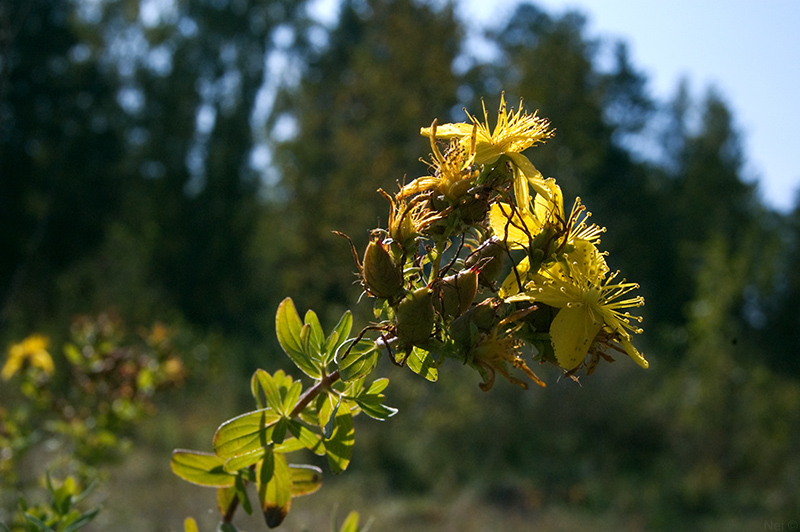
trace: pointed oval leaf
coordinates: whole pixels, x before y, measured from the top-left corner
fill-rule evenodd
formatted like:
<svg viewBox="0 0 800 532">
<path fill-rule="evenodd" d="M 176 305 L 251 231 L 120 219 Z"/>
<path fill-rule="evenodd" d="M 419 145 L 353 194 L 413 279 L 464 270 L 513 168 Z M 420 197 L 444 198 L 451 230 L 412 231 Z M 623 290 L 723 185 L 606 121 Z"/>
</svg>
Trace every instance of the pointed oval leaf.
<svg viewBox="0 0 800 532">
<path fill-rule="evenodd" d="M 359 520 L 359 514 L 355 511 L 351 511 L 343 523 L 341 528 L 340 528 L 339 532 L 359 532 L 358 526 Z"/>
<path fill-rule="evenodd" d="M 359 400 L 355 400 L 363 412 L 370 417 L 380 421 L 384 421 L 397 413 L 398 409 L 385 405 L 380 402 L 371 402 Z"/>
<path fill-rule="evenodd" d="M 302 383 L 299 381 L 295 381 L 288 388 L 285 393 L 283 400 L 283 411 L 287 413 L 291 413 L 295 406 L 302 392 Z"/>
<path fill-rule="evenodd" d="M 320 420 L 326 419 L 326 426 L 332 426 L 329 437 L 324 441 L 329 466 L 334 474 L 340 473 L 348 467 L 354 442 L 354 427 L 350 401 L 340 399 L 334 407 L 333 402 L 333 397 L 329 397 L 323 404 L 320 414 Z"/>
<path fill-rule="evenodd" d="M 270 465 L 266 459 L 259 469 L 256 482 L 260 501 L 267 525 L 270 529 L 280 525 L 287 515 L 291 505 L 291 475 L 284 455 L 280 453 L 273 453 Z"/>
<path fill-rule="evenodd" d="M 286 298 L 280 303 L 276 316 L 276 331 L 279 342 L 282 348 L 289 357 L 304 373 L 313 378 L 320 378 L 320 373 L 306 353 L 302 336 L 303 325 L 291 298 Z"/>
<path fill-rule="evenodd" d="M 317 434 L 304 425 L 291 419 L 288 424 L 288 429 L 297 440 L 299 442 L 306 448 L 310 450 L 315 454 L 322 457 L 325 453 L 325 449 L 321 439 Z"/>
<path fill-rule="evenodd" d="M 379 358 L 380 353 L 375 342 L 371 340 L 362 339 L 347 352 L 348 347 L 352 344 L 353 340 L 348 340 L 340 345 L 336 355 L 336 361 L 339 368 L 341 381 L 349 382 L 365 376 L 372 372 L 376 366 Z"/>
<path fill-rule="evenodd" d="M 262 369 L 257 369 L 255 373 L 260 386 L 263 390 L 267 400 L 267 406 L 272 408 L 280 413 L 283 407 L 283 403 L 281 399 L 281 395 L 278 387 L 274 379 L 269 373 Z"/>
<path fill-rule="evenodd" d="M 241 415 L 225 422 L 218 429 L 213 438 L 213 444 L 215 452 L 220 458 L 226 459 L 251 452 L 261 448 L 265 448 L 272 443 L 271 434 L 272 426 L 281 418 L 280 414 L 269 408 L 265 408 Z"/>
<path fill-rule="evenodd" d="M 76 520 L 72 522 L 67 526 L 62 529 L 61 532 L 73 532 L 86 525 L 92 521 L 96 517 L 100 510 L 100 508 L 95 508 L 80 515 Z"/>
<path fill-rule="evenodd" d="M 217 507 L 221 515 L 225 515 L 236 497 L 237 493 L 235 485 L 230 487 L 220 488 L 217 489 L 216 496 Z"/>
<path fill-rule="evenodd" d="M 211 487 L 226 487 L 234 485 L 235 476 L 225 471 L 223 459 L 214 454 L 188 450 L 178 449 L 172 452 L 171 468 L 174 473 L 185 481 L 202 486 Z"/>
<path fill-rule="evenodd" d="M 236 456 L 225 461 L 223 466 L 226 472 L 233 474 L 242 469 L 247 468 L 261 460 L 266 452 L 264 448 L 260 448 L 253 451 Z"/>
<path fill-rule="evenodd" d="M 320 322 L 315 312 L 309 309 L 304 316 L 304 323 L 310 326 L 310 339 L 309 346 L 314 352 L 308 353 L 313 359 L 315 355 L 319 355 L 322 350 L 323 344 L 325 340 L 324 333 Z"/>
<path fill-rule="evenodd" d="M 345 342 L 350 332 L 352 325 L 352 314 L 349 310 L 344 313 L 335 327 L 326 340 L 325 347 L 326 356 L 324 361 L 326 366 L 333 360 L 334 356 L 341 344 Z"/>
<path fill-rule="evenodd" d="M 379 394 L 388 386 L 389 382 L 388 378 L 383 377 L 379 378 L 372 382 L 369 388 L 366 393 L 370 395 L 375 395 Z"/>
<path fill-rule="evenodd" d="M 291 477 L 291 495 L 294 497 L 306 495 L 316 492 L 321 487 L 322 481 L 322 470 L 316 466 L 300 464 L 290 464 L 289 469 Z"/>
<path fill-rule="evenodd" d="M 406 358 L 406 364 L 412 371 L 422 376 L 429 381 L 434 382 L 438 381 L 438 370 L 436 366 L 436 361 L 431 353 L 423 349 L 416 347 L 414 347 L 411 352 Z"/>
</svg>

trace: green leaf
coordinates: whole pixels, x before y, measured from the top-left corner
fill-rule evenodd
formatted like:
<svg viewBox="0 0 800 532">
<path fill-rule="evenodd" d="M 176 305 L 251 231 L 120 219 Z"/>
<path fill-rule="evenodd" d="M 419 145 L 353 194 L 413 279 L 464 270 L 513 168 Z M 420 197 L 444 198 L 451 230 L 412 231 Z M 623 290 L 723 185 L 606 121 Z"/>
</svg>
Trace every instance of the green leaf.
<svg viewBox="0 0 800 532">
<path fill-rule="evenodd" d="M 349 382 L 365 376 L 372 372 L 376 366 L 380 355 L 380 353 L 374 341 L 365 339 L 361 339 L 357 344 L 352 347 L 343 360 L 341 359 L 347 351 L 347 347 L 353 343 L 349 340 L 341 344 L 336 354 L 336 361 L 339 368 L 341 381 Z"/>
<path fill-rule="evenodd" d="M 250 383 L 251 393 L 256 402 L 258 410 L 265 407 L 264 401 L 262 399 L 262 395 L 260 392 L 260 390 L 264 389 L 259 386 L 258 371 L 262 370 L 258 370 L 252 374 Z"/>
<path fill-rule="evenodd" d="M 423 349 L 416 347 L 414 347 L 406 359 L 407 366 L 414 372 L 424 377 L 429 381 L 434 382 L 438 380 L 438 370 L 433 355 L 429 352 Z"/>
<path fill-rule="evenodd" d="M 282 417 L 269 407 L 241 415 L 225 422 L 218 429 L 213 438 L 213 444 L 215 452 L 219 457 L 225 459 L 248 453 L 260 448 L 265 448 L 272 443 L 271 434 L 272 427 Z"/>
<path fill-rule="evenodd" d="M 314 358 L 318 358 L 313 355 L 320 355 L 322 352 L 323 344 L 325 340 L 324 333 L 319 320 L 315 312 L 311 310 L 308 310 L 305 315 L 304 320 L 305 324 L 310 326 L 310 339 L 309 346 L 313 351 L 308 354 Z"/>
<path fill-rule="evenodd" d="M 99 512 L 101 508 L 96 508 L 80 515 L 80 517 L 70 524 L 64 528 L 61 532 L 73 532 L 86 525 L 94 519 Z"/>
<path fill-rule="evenodd" d="M 274 426 L 272 437 L 273 442 L 278 445 L 283 443 L 286 434 L 288 418 L 282 417 Z"/>
<path fill-rule="evenodd" d="M 223 488 L 218 488 L 216 494 L 217 507 L 221 515 L 225 515 L 233 501 L 237 496 L 236 485 Z"/>
<path fill-rule="evenodd" d="M 242 507 L 248 515 L 252 515 L 252 506 L 249 499 L 246 488 L 246 484 L 241 474 L 236 476 L 236 481 L 235 485 L 236 495 L 241 503 Z"/>
<path fill-rule="evenodd" d="M 41 520 L 33 515 L 26 512 L 22 514 L 26 520 L 32 524 L 37 527 L 37 532 L 55 532 L 54 530 Z"/>
<path fill-rule="evenodd" d="M 324 438 L 328 439 L 332 437 L 335 426 L 335 417 L 341 405 L 342 399 L 340 395 L 334 407 L 333 405 L 330 411 L 325 409 L 328 404 L 332 405 L 333 396 L 328 396 L 325 404 L 321 413 L 320 420 L 327 419 L 322 428 Z"/>
<path fill-rule="evenodd" d="M 289 357 L 304 373 L 313 378 L 321 378 L 320 369 L 316 367 L 306 353 L 301 336 L 301 332 L 304 326 L 301 321 L 294 304 L 291 298 L 286 298 L 281 303 L 278 308 L 276 316 L 276 333 L 280 344 L 282 348 Z"/>
<path fill-rule="evenodd" d="M 224 463 L 224 468 L 226 472 L 233 474 L 242 469 L 247 468 L 261 460 L 267 451 L 263 448 L 260 448 L 253 451 L 228 459 Z"/>
<path fill-rule="evenodd" d="M 338 532 L 359 532 L 358 525 L 359 519 L 359 515 L 356 511 L 351 511 L 348 515 Z"/>
<path fill-rule="evenodd" d="M 285 413 L 291 413 L 295 406 L 302 392 L 302 384 L 299 380 L 291 383 L 286 390 L 285 395 L 283 399 L 283 408 Z"/>
<path fill-rule="evenodd" d="M 256 481 L 261 505 L 268 528 L 274 528 L 280 525 L 288 513 L 291 503 L 291 475 L 284 455 L 280 453 L 270 453 L 264 460 L 259 468 Z"/>
<path fill-rule="evenodd" d="M 226 487 L 234 485 L 235 476 L 224 470 L 224 459 L 214 454 L 188 450 L 178 449 L 172 452 L 171 468 L 174 473 L 185 481 L 201 486 L 212 487 Z"/>
<path fill-rule="evenodd" d="M 397 413 L 398 409 L 382 404 L 381 402 L 373 403 L 361 400 L 356 400 L 356 402 L 363 412 L 370 417 L 377 420 L 384 421 Z"/>
<path fill-rule="evenodd" d="M 281 400 L 281 395 L 279 389 L 271 375 L 263 369 L 256 369 L 256 375 L 259 383 L 265 394 L 267 401 L 267 406 L 272 408 L 279 412 L 282 412 L 283 403 Z"/>
<path fill-rule="evenodd" d="M 353 319 L 352 314 L 349 310 L 344 313 L 331 333 L 326 340 L 325 347 L 326 356 L 324 362 L 326 366 L 332 361 L 337 350 L 340 346 L 347 338 L 351 330 Z"/>
<path fill-rule="evenodd" d="M 381 378 L 375 380 L 366 391 L 363 386 L 353 387 L 354 395 L 348 395 L 361 409 L 364 413 L 371 417 L 382 421 L 387 419 L 397 413 L 397 409 L 383 404 L 384 396 L 381 392 L 385 389 L 389 381 L 385 378 Z"/>
<path fill-rule="evenodd" d="M 294 497 L 301 496 L 313 493 L 321 487 L 322 481 L 322 469 L 312 465 L 290 464 L 289 469 L 291 477 L 291 495 Z"/>
<path fill-rule="evenodd" d="M 321 409 L 320 416 L 320 421 L 325 423 L 326 428 L 331 425 L 330 436 L 325 441 L 325 448 L 329 466 L 335 475 L 343 471 L 349 466 L 354 440 L 354 432 L 353 419 L 350 409 L 350 401 L 340 399 L 334 406 L 334 396 L 328 396 Z"/>
<path fill-rule="evenodd" d="M 325 449 L 321 439 L 317 434 L 304 425 L 294 420 L 289 420 L 288 429 L 295 438 L 306 448 L 310 450 L 315 454 L 322 457 L 325 453 Z"/>
</svg>

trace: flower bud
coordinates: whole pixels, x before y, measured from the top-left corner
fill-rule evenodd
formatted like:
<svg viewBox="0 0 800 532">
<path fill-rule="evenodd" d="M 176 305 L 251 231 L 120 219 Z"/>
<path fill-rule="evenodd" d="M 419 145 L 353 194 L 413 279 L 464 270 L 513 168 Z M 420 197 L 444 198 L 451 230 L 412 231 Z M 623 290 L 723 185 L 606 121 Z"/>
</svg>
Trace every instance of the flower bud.
<svg viewBox="0 0 800 532">
<path fill-rule="evenodd" d="M 471 254 L 466 259 L 466 265 L 471 267 L 479 263 L 482 263 L 479 279 L 480 284 L 484 286 L 492 287 L 494 282 L 502 270 L 505 256 L 503 247 L 497 237 L 493 236 L 482 244 Z"/>
<path fill-rule="evenodd" d="M 392 298 L 398 296 L 403 288 L 403 276 L 400 267 L 396 265 L 389 252 L 380 241 L 372 240 L 367 246 L 364 256 L 362 267 L 362 279 L 365 287 L 371 295 L 381 298 Z"/>
<path fill-rule="evenodd" d="M 432 301 L 432 293 L 428 287 L 422 287 L 408 294 L 397 306 L 395 310 L 395 315 L 398 341 L 405 346 L 417 345 L 424 342 L 430 337 L 434 324 L 434 311 Z"/>
<path fill-rule="evenodd" d="M 444 318 L 452 318 L 460 315 L 467 311 L 471 305 L 477 293 L 478 285 L 478 270 L 472 268 L 461 271 L 457 274 L 446 277 L 438 281 L 434 285 L 435 296 L 433 302 L 435 308 Z"/>
</svg>

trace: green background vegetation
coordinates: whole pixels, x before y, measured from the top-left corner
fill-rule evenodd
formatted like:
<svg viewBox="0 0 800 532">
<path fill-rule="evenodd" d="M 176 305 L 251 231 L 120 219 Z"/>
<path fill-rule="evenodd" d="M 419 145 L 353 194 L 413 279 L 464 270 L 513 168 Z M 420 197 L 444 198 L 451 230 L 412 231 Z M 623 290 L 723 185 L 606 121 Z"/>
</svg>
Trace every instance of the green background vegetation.
<svg viewBox="0 0 800 532">
<path fill-rule="evenodd" d="M 291 369 L 275 340 L 274 313 L 280 300 L 290 295 L 302 312 L 313 307 L 329 329 L 345 308 L 354 307 L 357 330 L 369 321 L 369 304 L 354 306 L 359 294 L 349 247 L 330 230 L 349 233 L 361 250 L 377 220 L 384 224 L 388 205 L 375 191 L 426 173 L 418 159 L 430 149 L 417 131 L 437 117 L 440 122 L 464 120 L 462 106 L 480 115 L 483 96 L 492 119 L 501 93 L 552 120 L 557 136 L 528 154 L 544 175 L 556 177 L 569 204 L 577 194 L 609 231 L 602 240 L 612 269 L 621 269 L 642 285 L 645 334 L 637 339 L 651 366 L 644 372 L 624 358 L 576 384 L 537 368 L 549 387 L 524 391 L 502 382 L 486 395 L 468 370 L 446 367 L 435 385 L 382 361 L 389 403 L 401 412 L 384 423 L 360 419 L 352 467 L 340 478 L 329 475 L 320 493 L 298 500 L 283 528 L 323 530 L 338 503 L 340 519 L 351 509 L 376 518 L 376 530 L 677 530 L 748 530 L 800 518 L 800 361 L 796 353 L 800 323 L 800 200 L 791 213 L 777 213 L 760 202 L 756 188 L 743 172 L 744 159 L 735 117 L 713 88 L 699 95 L 683 82 L 669 101 L 655 101 L 623 45 L 588 36 L 580 13 L 555 16 L 525 3 L 487 35 L 496 55 L 488 62 L 473 54 L 454 5 L 406 0 L 345 0 L 336 26 L 323 28 L 307 16 L 307 3 L 290 0 L 204 0 L 164 2 L 160 12 L 147 1 L 2 0 L 0 14 L 0 344 L 7 346 L 36 331 L 64 341 L 73 315 L 114 310 L 133 329 L 162 320 L 183 335 L 189 378 L 182 390 L 162 397 L 157 415 L 139 424 L 132 451 L 95 496 L 106 508 L 86 530 L 180 530 L 185 515 L 194 515 L 207 530 L 216 519 L 212 492 L 192 487 L 169 473 L 169 451 L 175 447 L 204 449 L 219 423 L 249 408 L 249 375 L 258 367 Z M 14 493 L 2 493 L 0 519 L 17 504 Z M 0 401 L 20 399 L 0 388 Z M 263 528 L 260 515 L 244 529 Z"/>
</svg>

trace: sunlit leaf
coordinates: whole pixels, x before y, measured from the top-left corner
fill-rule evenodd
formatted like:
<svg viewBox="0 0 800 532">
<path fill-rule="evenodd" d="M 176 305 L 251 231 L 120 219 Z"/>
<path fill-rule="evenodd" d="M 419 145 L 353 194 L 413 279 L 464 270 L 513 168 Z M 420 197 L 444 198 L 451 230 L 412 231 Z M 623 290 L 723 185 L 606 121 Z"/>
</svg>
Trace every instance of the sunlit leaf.
<svg viewBox="0 0 800 532">
<path fill-rule="evenodd" d="M 351 511 L 348 515 L 338 532 L 359 532 L 358 525 L 359 519 L 359 515 L 356 511 Z"/>
<path fill-rule="evenodd" d="M 285 395 L 283 399 L 283 404 L 284 412 L 288 414 L 292 412 L 302 392 L 302 383 L 299 381 L 294 381 L 287 389 Z"/>
<path fill-rule="evenodd" d="M 241 415 L 225 422 L 219 427 L 213 438 L 213 444 L 215 452 L 218 456 L 225 459 L 248 453 L 260 448 L 265 448 L 272 442 L 270 433 L 273 425 L 282 417 L 270 407 Z"/>
<path fill-rule="evenodd" d="M 100 510 L 100 508 L 95 508 L 80 515 L 76 520 L 72 522 L 61 530 L 61 532 L 73 532 L 84 526 L 88 524 L 96 517 Z"/>
<path fill-rule="evenodd" d="M 438 372 L 433 355 L 429 352 L 423 349 L 416 347 L 414 347 L 406 359 L 406 365 L 414 372 L 424 377 L 429 381 L 434 382 L 438 380 Z"/>
<path fill-rule="evenodd" d="M 291 477 L 291 495 L 295 497 L 313 493 L 321 487 L 322 481 L 322 469 L 312 465 L 290 464 L 289 469 Z"/>
<path fill-rule="evenodd" d="M 336 359 L 342 381 L 349 382 L 365 376 L 372 372 L 376 366 L 380 355 L 380 353 L 374 341 L 370 340 L 361 340 L 347 352 L 347 348 L 352 345 L 352 341 L 348 341 L 341 344 L 337 353 Z"/>
<path fill-rule="evenodd" d="M 329 465 L 334 475 L 343 471 L 349 466 L 354 440 L 354 425 L 349 402 L 340 398 L 334 405 L 335 397 L 329 396 L 323 404 L 320 414 L 320 421 L 325 423 L 324 433 L 326 428 L 330 429 L 329 435 L 324 442 Z"/>
<path fill-rule="evenodd" d="M 352 314 L 348 309 L 342 316 L 327 339 L 325 345 L 325 351 L 327 355 L 324 361 L 326 365 L 330 363 L 337 350 L 347 338 L 350 332 L 352 325 Z"/>
<path fill-rule="evenodd" d="M 243 475 L 237 475 L 235 485 L 236 495 L 243 508 L 248 515 L 252 515 L 252 506 L 249 499 L 246 488 L 246 484 L 242 476 Z"/>
<path fill-rule="evenodd" d="M 267 401 L 267 405 L 280 412 L 283 405 L 281 399 L 280 391 L 274 380 L 270 374 L 262 369 L 258 369 L 256 372 L 259 383 L 264 391 Z"/>
<path fill-rule="evenodd" d="M 294 363 L 305 373 L 313 378 L 320 378 L 320 370 L 313 363 L 311 359 L 307 356 L 301 336 L 303 326 L 294 304 L 291 298 L 286 298 L 281 303 L 278 308 L 276 315 L 276 333 L 280 344 L 282 348 Z"/>
<path fill-rule="evenodd" d="M 256 481 L 261 505 L 268 527 L 274 528 L 280 525 L 288 513 L 291 503 L 291 475 L 284 455 L 280 453 L 270 453 L 258 469 Z"/>
<path fill-rule="evenodd" d="M 55 532 L 54 530 L 41 520 L 35 516 L 26 512 L 22 515 L 27 521 L 33 524 L 38 528 L 38 532 Z"/>
<path fill-rule="evenodd" d="M 364 390 L 363 385 L 353 387 L 348 396 L 358 405 L 363 412 L 374 419 L 385 420 L 397 413 L 397 409 L 383 404 L 385 397 L 381 392 L 385 389 L 389 381 L 384 377 L 373 382 L 368 389 Z M 358 385 L 358 382 L 353 383 Z"/>
<path fill-rule="evenodd" d="M 220 514 L 224 516 L 226 514 L 237 495 L 236 485 L 223 488 L 218 488 L 216 495 L 217 506 Z"/>
<path fill-rule="evenodd" d="M 317 434 L 303 424 L 293 420 L 290 420 L 288 424 L 288 429 L 297 440 L 306 448 L 312 451 L 316 455 L 321 456 L 325 454 L 325 449 L 321 439 Z"/>
<path fill-rule="evenodd" d="M 274 426 L 272 436 L 272 440 L 275 444 L 279 444 L 283 443 L 286 434 L 288 418 L 282 417 Z"/>
<path fill-rule="evenodd" d="M 264 448 L 260 448 L 247 453 L 241 454 L 226 460 L 223 466 L 226 472 L 233 474 L 240 470 L 251 466 L 261 460 L 266 452 Z"/>
<path fill-rule="evenodd" d="M 310 335 L 309 348 L 314 351 L 307 353 L 311 356 L 321 354 L 325 339 L 323 330 L 320 322 L 315 312 L 309 309 L 304 316 L 304 323 L 310 326 Z"/>
<path fill-rule="evenodd" d="M 214 454 L 188 450 L 178 449 L 172 452 L 171 468 L 174 473 L 185 481 L 202 486 L 211 487 L 225 487 L 234 485 L 235 476 L 224 470 L 224 459 Z"/>
</svg>

